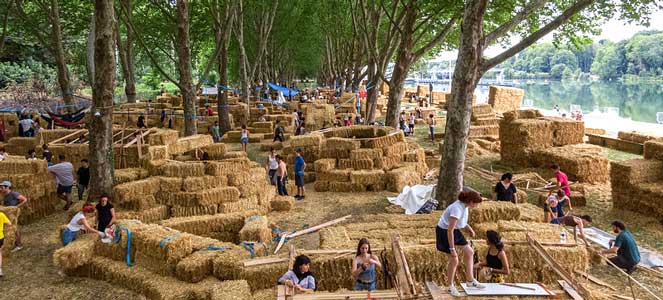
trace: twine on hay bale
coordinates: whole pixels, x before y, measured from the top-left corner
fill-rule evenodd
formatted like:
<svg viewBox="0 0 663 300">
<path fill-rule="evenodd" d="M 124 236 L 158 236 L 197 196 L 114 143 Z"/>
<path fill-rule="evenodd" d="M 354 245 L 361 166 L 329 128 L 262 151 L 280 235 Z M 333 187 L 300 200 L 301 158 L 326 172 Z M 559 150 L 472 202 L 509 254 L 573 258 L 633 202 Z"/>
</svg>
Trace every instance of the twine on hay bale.
<svg viewBox="0 0 663 300">
<path fill-rule="evenodd" d="M 239 235 L 240 240 L 245 241 L 253 241 L 265 243 L 271 240 L 272 234 L 267 217 L 258 215 L 256 216 L 252 216 L 246 219 L 244 227 L 240 230 Z"/>
</svg>

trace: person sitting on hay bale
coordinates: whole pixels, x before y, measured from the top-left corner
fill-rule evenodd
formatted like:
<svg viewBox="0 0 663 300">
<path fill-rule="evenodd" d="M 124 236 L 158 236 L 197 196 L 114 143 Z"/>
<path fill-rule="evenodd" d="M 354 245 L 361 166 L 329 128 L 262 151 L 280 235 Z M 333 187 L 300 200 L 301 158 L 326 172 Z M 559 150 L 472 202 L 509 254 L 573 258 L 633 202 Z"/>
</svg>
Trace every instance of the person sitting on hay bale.
<svg viewBox="0 0 663 300">
<path fill-rule="evenodd" d="M 640 254 L 636 243 L 630 231 L 626 230 L 625 224 L 620 221 L 613 221 L 611 225 L 613 230 L 617 235 L 616 240 L 610 240 L 611 248 L 602 251 L 603 254 L 617 254 L 617 256 L 608 259 L 619 268 L 625 269 L 628 274 L 630 274 L 634 271 L 636 266 L 640 261 Z"/>
<path fill-rule="evenodd" d="M 502 175 L 500 181 L 496 185 L 493 192 L 492 196 L 493 200 L 500 201 L 509 201 L 513 203 L 518 203 L 517 192 L 517 188 L 512 183 L 513 175 L 507 172 Z"/>
<path fill-rule="evenodd" d="M 354 289 L 357 291 L 365 290 L 372 291 L 376 289 L 376 275 L 375 268 L 382 266 L 378 257 L 372 253 L 369 241 L 365 238 L 361 238 L 359 242 L 355 258 L 352 267 L 352 275 L 356 280 Z"/>
<path fill-rule="evenodd" d="M 564 212 L 564 207 L 568 204 L 569 208 L 569 212 L 573 211 L 571 201 L 569 197 L 565 193 L 563 190 L 558 190 L 554 195 L 552 191 L 549 192 L 547 200 L 546 199 L 547 204 L 544 208 L 545 214 L 544 219 L 547 223 L 548 219 L 552 220 L 563 217 L 567 214 Z"/>
<path fill-rule="evenodd" d="M 466 266 L 466 279 L 471 280 L 466 286 L 482 289 L 486 286 L 474 279 L 473 270 L 473 258 L 474 252 L 459 229 L 468 228 L 471 237 L 475 237 L 475 232 L 468 223 L 470 208 L 476 208 L 482 201 L 480 194 L 474 191 L 464 191 L 459 194 L 458 199 L 446 208 L 439 221 L 436 228 L 436 250 L 446 253 L 448 257 L 447 274 L 447 292 L 453 296 L 460 296 L 459 292 L 454 285 L 454 280 L 459 261 L 456 249 L 462 249 L 464 256 L 463 260 Z"/>
<path fill-rule="evenodd" d="M 94 212 L 94 207 L 90 204 L 85 204 L 82 208 L 76 215 L 74 215 L 66 227 L 62 234 L 62 241 L 64 246 L 66 246 L 73 241 L 76 240 L 78 234 L 81 230 L 85 230 L 87 232 L 93 232 L 98 234 L 101 238 L 105 238 L 105 233 L 101 231 L 97 230 L 90 226 L 89 222 L 87 221 L 87 217 L 91 216 Z"/>
<path fill-rule="evenodd" d="M 51 166 L 52 164 L 52 157 L 53 155 L 49 148 L 48 144 L 43 144 L 42 147 L 43 159 L 47 161 L 48 166 Z"/>
<path fill-rule="evenodd" d="M 24 196 L 16 192 L 11 189 L 12 185 L 10 181 L 5 181 L 0 184 L 0 191 L 4 194 L 3 205 L 7 207 L 16 207 L 20 209 L 24 207 L 28 203 L 28 199 Z M 13 248 L 10 252 L 15 252 L 23 249 L 22 244 L 21 238 L 21 234 L 20 230 L 17 225 L 15 228 L 15 239 L 14 243 Z"/>
<path fill-rule="evenodd" d="M 486 255 L 486 261 L 477 263 L 474 266 L 475 271 L 478 272 L 478 277 L 485 280 L 490 283 L 502 283 L 505 281 L 504 276 L 510 274 L 509 262 L 505 251 L 504 250 L 504 245 L 501 240 L 501 237 L 498 232 L 489 229 L 486 233 L 486 241 L 489 248 Z"/>
<path fill-rule="evenodd" d="M 48 167 L 48 171 L 54 174 L 58 185 L 57 189 L 57 193 L 59 198 L 66 201 L 64 208 L 64 210 L 68 210 L 72 203 L 71 197 L 72 189 L 74 182 L 74 168 L 72 164 L 66 161 L 64 155 L 58 155 L 59 163 Z"/>
<path fill-rule="evenodd" d="M 560 218 L 556 218 L 552 220 L 551 224 L 560 224 L 564 226 L 570 226 L 574 228 L 574 240 L 578 241 L 577 238 L 576 229 L 585 243 L 588 248 L 590 245 L 586 238 L 584 232 L 584 228 L 591 225 L 592 221 L 592 217 L 588 215 L 577 216 L 567 215 L 569 216 L 564 216 Z"/>
<path fill-rule="evenodd" d="M 336 117 L 335 124 L 334 122 L 334 127 L 342 127 L 343 125 L 341 121 L 340 117 Z"/>
<path fill-rule="evenodd" d="M 296 257 L 293 265 L 293 269 L 288 271 L 280 278 L 279 277 L 278 283 L 293 288 L 299 292 L 308 293 L 313 293 L 316 289 L 316 283 L 315 279 L 313 275 L 310 271 L 310 265 L 311 261 L 306 255 L 301 255 Z"/>
<path fill-rule="evenodd" d="M 145 116 L 141 113 L 140 113 L 137 120 L 137 128 L 147 128 L 146 124 L 145 123 Z"/>
<path fill-rule="evenodd" d="M 36 160 L 38 159 L 36 155 L 36 151 L 33 149 L 29 149 L 31 150 L 28 150 L 26 157 L 27 160 Z"/>
<path fill-rule="evenodd" d="M 0 212 L 0 250 L 3 246 L 4 242 L 4 225 L 7 224 L 8 226 L 12 226 L 12 223 L 4 213 Z M 4 275 L 2 271 L 2 251 L 0 251 L 0 273 L 0 277 L 3 277 Z"/>
</svg>

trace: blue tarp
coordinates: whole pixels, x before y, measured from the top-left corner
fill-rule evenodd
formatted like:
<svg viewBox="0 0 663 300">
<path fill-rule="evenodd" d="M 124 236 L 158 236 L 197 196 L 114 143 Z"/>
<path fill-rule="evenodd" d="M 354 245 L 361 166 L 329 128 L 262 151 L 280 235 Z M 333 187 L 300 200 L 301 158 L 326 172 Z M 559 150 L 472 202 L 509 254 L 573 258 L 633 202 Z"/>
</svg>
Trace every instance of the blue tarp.
<svg viewBox="0 0 663 300">
<path fill-rule="evenodd" d="M 268 83 L 270 89 L 278 90 L 276 91 L 282 92 L 284 97 L 288 97 L 297 95 L 299 92 L 299 90 L 294 89 L 290 89 L 286 87 L 280 86 L 273 83 Z M 292 95 L 289 94 L 292 92 Z"/>
</svg>

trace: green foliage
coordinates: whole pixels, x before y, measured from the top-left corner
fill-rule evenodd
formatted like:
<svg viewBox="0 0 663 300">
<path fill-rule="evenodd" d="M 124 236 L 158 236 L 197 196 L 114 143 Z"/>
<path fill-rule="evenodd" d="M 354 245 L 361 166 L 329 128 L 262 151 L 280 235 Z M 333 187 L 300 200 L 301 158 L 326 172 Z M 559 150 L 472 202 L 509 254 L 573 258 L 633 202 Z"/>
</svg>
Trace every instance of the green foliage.
<svg viewBox="0 0 663 300">
<path fill-rule="evenodd" d="M 4 88 L 11 83 L 22 83 L 33 78 L 44 82 L 50 84 L 55 82 L 56 72 L 53 67 L 45 64 L 41 62 L 30 59 L 20 62 L 0 62 L 0 88 Z"/>
</svg>

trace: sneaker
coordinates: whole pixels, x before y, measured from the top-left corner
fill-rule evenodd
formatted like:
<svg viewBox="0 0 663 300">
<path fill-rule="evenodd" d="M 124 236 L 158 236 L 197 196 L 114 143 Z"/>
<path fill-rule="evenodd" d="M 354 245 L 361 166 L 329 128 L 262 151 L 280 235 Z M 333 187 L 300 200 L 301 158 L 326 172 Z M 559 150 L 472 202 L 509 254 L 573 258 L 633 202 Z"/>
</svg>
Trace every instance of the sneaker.
<svg viewBox="0 0 663 300">
<path fill-rule="evenodd" d="M 449 286 L 447 290 L 447 292 L 451 295 L 455 297 L 460 297 L 461 295 L 460 293 L 455 286 Z"/>
<path fill-rule="evenodd" d="M 635 267 L 631 267 L 631 268 L 626 269 L 626 273 L 630 275 L 634 272 L 636 268 Z"/>
<path fill-rule="evenodd" d="M 24 248 L 21 246 L 17 246 L 15 247 L 10 251 L 13 253 L 21 250 Z"/>
<path fill-rule="evenodd" d="M 468 287 L 479 289 L 484 289 L 486 286 L 483 284 L 482 284 L 475 279 L 471 282 L 469 282 L 465 285 Z"/>
</svg>

